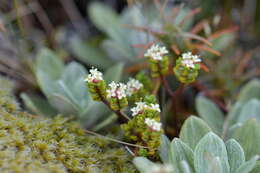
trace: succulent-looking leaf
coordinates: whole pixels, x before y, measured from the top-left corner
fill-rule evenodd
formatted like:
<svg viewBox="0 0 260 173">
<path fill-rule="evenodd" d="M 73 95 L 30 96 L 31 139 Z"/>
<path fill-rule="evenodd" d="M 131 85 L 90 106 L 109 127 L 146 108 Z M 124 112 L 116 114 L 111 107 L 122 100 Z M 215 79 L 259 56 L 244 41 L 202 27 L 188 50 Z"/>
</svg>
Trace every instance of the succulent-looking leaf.
<svg viewBox="0 0 260 173">
<path fill-rule="evenodd" d="M 87 43 L 83 42 L 83 41 L 76 37 L 77 38 L 73 38 L 70 42 L 70 45 L 69 45 L 73 54 L 76 55 L 74 56 L 88 65 L 92 65 L 98 68 L 105 69 L 109 67 L 112 63 L 111 62 L 106 56 L 104 52 L 102 52 L 101 48 L 97 48 L 92 46 Z"/>
<path fill-rule="evenodd" d="M 170 150 L 170 154 L 171 152 L 170 159 L 173 166 L 174 164 L 175 170 L 176 168 L 175 172 L 177 173 L 181 173 L 181 169 L 182 169 L 181 165 L 180 165 L 183 160 L 187 162 L 191 170 L 189 171 L 194 172 L 193 163 L 193 153 L 192 149 L 180 140 L 181 139 L 175 138 L 171 143 Z"/>
<path fill-rule="evenodd" d="M 253 80 L 248 83 L 241 89 L 240 94 L 238 98 L 238 101 L 244 103 L 254 98 L 260 100 L 260 80 L 256 79 L 254 80 Z"/>
<path fill-rule="evenodd" d="M 86 78 L 87 73 L 84 67 L 78 63 L 74 62 L 72 62 L 68 64 L 65 69 L 60 80 L 58 81 L 57 82 L 59 86 L 60 89 L 63 90 L 63 91 L 67 98 L 69 98 L 71 102 L 77 106 L 78 108 L 78 112 L 81 112 L 85 110 L 88 104 L 88 100 L 90 100 L 89 93 L 88 95 L 87 89 L 84 80 L 85 76 Z"/>
<path fill-rule="evenodd" d="M 102 117 L 109 119 L 109 112 L 110 112 L 106 105 L 102 104 L 104 103 L 94 101 L 90 99 L 87 107 L 84 112 L 82 112 L 79 116 L 79 120 L 86 123 L 83 124 L 87 127 L 92 124 L 98 121 L 98 120 L 102 120 L 106 121 L 107 120 Z M 97 123 L 95 127 L 95 130 L 98 125 Z M 90 115 L 94 115 L 95 116 L 90 116 Z"/>
<path fill-rule="evenodd" d="M 204 97 L 200 96 L 196 98 L 196 107 L 199 114 L 208 124 L 216 134 L 221 134 L 224 122 L 224 116 L 223 114 L 217 106 L 210 100 Z"/>
<path fill-rule="evenodd" d="M 193 172 L 190 166 L 187 162 L 188 161 L 182 160 L 180 163 L 180 171 L 184 173 L 192 173 Z"/>
<path fill-rule="evenodd" d="M 256 165 L 256 162 L 259 158 L 259 156 L 254 156 L 253 158 L 248 161 L 244 163 L 237 169 L 235 173 L 250 173 L 250 171 L 252 171 Z"/>
<path fill-rule="evenodd" d="M 239 123 L 235 124 L 230 127 L 229 128 L 226 135 L 225 134 L 225 139 L 230 139 L 237 130 L 238 129 L 243 125 L 242 123 Z"/>
<path fill-rule="evenodd" d="M 256 163 L 256 164 L 254 168 L 250 173 L 260 173 L 260 161 L 259 159 Z"/>
<path fill-rule="evenodd" d="M 93 114 L 88 114 L 86 111 L 92 110 L 93 105 L 89 95 L 85 84 L 84 79 L 87 75 L 85 68 L 80 64 L 76 62 L 70 62 L 65 68 L 63 63 L 54 53 L 47 49 L 43 49 L 40 53 L 37 58 L 37 66 L 36 73 L 37 79 L 41 88 L 48 99 L 51 105 L 57 110 L 65 115 L 74 115 L 81 119 L 92 120 L 87 122 L 89 123 L 98 120 L 100 117 L 100 112 Z M 112 76 L 115 77 L 121 76 L 121 71 L 114 71 L 118 75 Z M 105 112 L 103 108 L 100 107 L 101 113 Z"/>
<path fill-rule="evenodd" d="M 180 134 L 180 139 L 190 147 L 194 150 L 197 144 L 201 139 L 203 137 L 209 132 L 211 131 L 210 127 L 201 119 L 197 117 L 193 116 L 191 116 L 185 121 L 181 129 Z"/>
<path fill-rule="evenodd" d="M 109 7 L 101 3 L 93 3 L 89 6 L 89 10 L 88 10 L 90 18 L 95 25 L 102 31 L 106 33 L 109 37 L 116 41 L 120 42 L 123 41 L 121 36 L 123 35 L 120 24 L 120 20 L 118 14 Z"/>
<path fill-rule="evenodd" d="M 119 81 L 121 78 L 123 73 L 123 69 L 124 65 L 121 63 L 117 63 L 119 64 L 116 64 L 108 69 L 105 73 L 104 78 L 107 82 L 108 83 L 113 82 L 111 81 L 119 82 Z"/>
<path fill-rule="evenodd" d="M 247 161 L 249 159 L 256 155 L 260 155 L 260 125 L 255 119 L 251 119 L 246 122 L 234 133 L 233 138 L 237 140 L 244 150 L 246 158 Z"/>
<path fill-rule="evenodd" d="M 109 57 L 115 61 L 125 61 L 123 62 L 133 61 L 136 59 L 132 58 L 136 56 L 130 52 L 127 51 L 123 46 L 124 45 L 119 44 L 112 40 L 106 40 L 104 41 L 103 41 L 101 46 L 108 55 Z"/>
<path fill-rule="evenodd" d="M 227 150 L 229 163 L 230 167 L 230 172 L 233 173 L 234 173 L 236 169 L 237 170 L 239 166 L 243 164 L 245 161 L 245 157 L 243 149 L 237 141 L 233 139 L 231 139 L 226 142 L 226 146 Z"/>
<path fill-rule="evenodd" d="M 255 118 L 258 122 L 259 124 L 260 122 L 260 100 L 254 99 L 253 99 L 249 101 L 244 105 L 243 106 L 239 115 L 238 116 L 238 122 L 241 122 L 242 123 L 252 118 Z M 260 93 L 260 90 L 259 91 Z"/>
<path fill-rule="evenodd" d="M 64 67 L 63 63 L 51 50 L 47 49 L 42 49 L 37 56 L 36 67 L 36 74 L 39 85 L 45 94 L 46 95 L 48 95 L 53 92 L 54 87 L 52 86 L 54 85 L 53 82 L 58 79 L 59 79 L 64 69 Z"/>
<path fill-rule="evenodd" d="M 208 161 L 209 163 L 209 169 L 208 173 L 223 173 L 223 168 L 221 164 L 220 158 L 218 157 L 210 157 Z"/>
<path fill-rule="evenodd" d="M 169 157 L 170 153 L 170 142 L 167 136 L 163 135 L 161 135 L 161 144 L 159 148 L 159 153 L 160 157 L 164 164 L 165 163 L 169 163 L 170 161 L 169 159 L 170 155 Z"/>
<path fill-rule="evenodd" d="M 126 56 L 121 56 L 128 59 L 133 59 L 134 55 L 133 49 L 131 48 L 129 43 L 128 42 L 127 32 L 122 29 L 122 24 L 118 15 L 110 8 L 100 3 L 94 3 L 92 4 L 91 4 L 88 11 L 89 11 L 89 15 L 92 21 L 97 27 L 108 35 L 111 39 L 109 42 L 110 46 L 114 47 L 117 51 L 118 49 L 116 48 L 120 48 L 120 55 L 122 55 L 126 54 Z"/>
<path fill-rule="evenodd" d="M 77 113 L 77 109 L 75 105 L 68 100 L 67 98 L 62 95 L 56 94 L 52 94 L 47 97 L 51 105 L 55 108 L 61 113 L 65 115 L 75 115 Z"/>
<path fill-rule="evenodd" d="M 27 109 L 31 111 L 36 114 L 44 116 L 52 117 L 56 115 L 57 115 L 57 113 L 54 109 L 47 101 L 47 100 L 39 96 L 33 95 L 30 94 L 30 95 L 26 93 L 22 93 L 20 96 L 22 99 Z"/>
<path fill-rule="evenodd" d="M 239 116 L 238 116 L 240 113 L 243 106 L 243 104 L 239 102 L 236 102 L 232 107 L 227 116 L 228 118 L 228 123 L 229 127 L 230 127 L 237 123 L 238 121 Z"/>
<path fill-rule="evenodd" d="M 222 173 L 229 173 L 230 167 L 229 168 L 228 157 L 226 147 L 223 141 L 215 134 L 211 132 L 208 133 L 208 134 L 204 136 L 198 144 L 195 149 L 194 156 L 194 164 L 196 172 L 201 173 L 208 173 L 211 169 L 210 165 L 218 165 L 214 158 L 219 158 L 222 171 Z"/>
<path fill-rule="evenodd" d="M 155 163 L 154 163 L 143 157 L 138 157 L 134 158 L 133 162 L 134 164 L 141 173 L 150 173 L 150 170 L 154 165 L 155 167 Z"/>
</svg>

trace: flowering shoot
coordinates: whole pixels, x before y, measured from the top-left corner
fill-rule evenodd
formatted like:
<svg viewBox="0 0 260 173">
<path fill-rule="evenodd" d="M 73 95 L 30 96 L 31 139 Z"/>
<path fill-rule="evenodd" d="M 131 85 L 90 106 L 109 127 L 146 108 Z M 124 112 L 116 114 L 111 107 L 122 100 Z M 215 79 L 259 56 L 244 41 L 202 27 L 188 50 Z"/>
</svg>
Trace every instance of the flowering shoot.
<svg viewBox="0 0 260 173">
<path fill-rule="evenodd" d="M 167 51 L 166 47 L 161 47 L 158 45 L 152 45 L 147 51 L 144 55 L 145 57 L 149 58 L 151 73 L 152 71 L 152 77 L 158 77 L 162 75 L 166 75 L 168 72 L 169 61 L 167 56 L 165 55 L 168 54 L 168 49 Z"/>
<path fill-rule="evenodd" d="M 108 89 L 106 90 L 107 94 L 107 97 L 110 103 L 110 105 L 113 110 L 119 110 L 127 106 L 128 102 L 126 97 L 127 87 L 126 85 L 122 83 L 118 83 L 112 82 L 111 84 L 110 82 Z"/>
<path fill-rule="evenodd" d="M 198 75 L 200 68 L 200 64 L 201 60 L 198 55 L 192 55 L 191 51 L 186 53 L 183 53 L 181 57 L 177 59 L 176 64 L 176 65 L 173 70 L 176 76 L 179 81 L 186 84 L 191 83 L 195 81 Z"/>
<path fill-rule="evenodd" d="M 152 59 L 156 61 L 160 61 L 162 60 L 164 55 L 168 54 L 168 49 L 167 51 L 166 47 L 161 47 L 157 44 L 158 45 L 152 45 L 147 51 L 144 55 L 144 56 Z"/>
<path fill-rule="evenodd" d="M 100 101 L 106 98 L 106 84 L 104 80 L 103 79 L 103 74 L 95 68 L 91 67 L 93 68 L 88 72 L 90 73 L 86 78 L 84 81 L 87 83 L 87 86 L 92 97 L 94 101 Z"/>
</svg>

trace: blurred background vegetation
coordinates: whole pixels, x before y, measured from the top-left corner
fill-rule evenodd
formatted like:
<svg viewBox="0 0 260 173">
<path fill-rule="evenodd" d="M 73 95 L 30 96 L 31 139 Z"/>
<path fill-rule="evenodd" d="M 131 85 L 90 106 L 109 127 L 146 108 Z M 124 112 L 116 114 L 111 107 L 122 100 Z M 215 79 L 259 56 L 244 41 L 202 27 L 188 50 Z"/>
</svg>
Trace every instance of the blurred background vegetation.
<svg viewBox="0 0 260 173">
<path fill-rule="evenodd" d="M 101 1 L 83 0 L 1 0 L 0 7 L 0 74 L 10 77 L 16 81 L 16 93 L 21 99 L 23 105 L 32 112 L 43 115 L 52 116 L 58 113 L 75 115 L 82 121 L 84 126 L 98 130 L 116 118 L 112 115 L 107 118 L 108 110 L 101 105 L 91 100 L 82 81 L 91 66 L 96 66 L 105 72 L 105 78 L 109 81 L 115 80 L 119 81 L 144 69 L 147 65 L 141 57 L 146 48 L 155 40 L 163 43 L 171 50 L 171 54 L 176 58 L 182 51 L 191 51 L 201 54 L 206 65 L 198 83 L 187 88 L 183 95 L 183 114 L 189 115 L 187 112 L 194 112 L 194 97 L 199 91 L 213 100 L 225 111 L 225 105 L 229 105 L 236 96 L 236 91 L 247 81 L 260 75 L 260 0 L 105 0 Z M 176 88 L 176 78 L 168 77 L 172 87 Z M 167 102 L 162 105 L 168 110 Z"/>
</svg>

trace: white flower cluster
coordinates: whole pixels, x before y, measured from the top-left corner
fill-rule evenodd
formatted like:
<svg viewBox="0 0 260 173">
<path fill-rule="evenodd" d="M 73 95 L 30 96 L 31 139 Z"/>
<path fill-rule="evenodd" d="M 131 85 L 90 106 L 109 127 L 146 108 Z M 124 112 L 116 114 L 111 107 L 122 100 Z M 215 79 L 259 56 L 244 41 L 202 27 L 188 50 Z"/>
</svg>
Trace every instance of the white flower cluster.
<svg viewBox="0 0 260 173">
<path fill-rule="evenodd" d="M 108 98 L 116 98 L 121 99 L 125 97 L 126 97 L 126 93 L 127 87 L 125 84 L 121 83 L 115 83 L 113 80 L 113 82 L 109 84 L 109 89 L 107 89 Z"/>
<path fill-rule="evenodd" d="M 155 165 L 151 167 L 151 173 L 171 173 L 173 170 L 171 166 L 169 165 Z"/>
<path fill-rule="evenodd" d="M 127 83 L 127 92 L 126 92 L 128 96 L 130 96 L 134 93 L 141 89 L 143 86 L 142 82 L 141 84 L 138 80 L 131 78 L 130 79 Z"/>
<path fill-rule="evenodd" d="M 135 116 L 142 113 L 145 109 L 150 109 L 154 110 L 158 112 L 161 112 L 159 105 L 160 104 L 152 104 L 148 105 L 144 102 L 136 102 L 136 107 L 134 107 L 130 110 L 132 111 L 132 116 Z"/>
<path fill-rule="evenodd" d="M 153 59 L 158 61 L 162 60 L 164 55 L 168 53 L 168 49 L 167 51 L 166 47 L 161 47 L 157 44 L 158 45 L 152 45 L 147 51 L 144 55 L 145 57 L 149 57 Z"/>
<path fill-rule="evenodd" d="M 195 64 L 199 62 L 201 62 L 201 60 L 198 55 L 192 55 L 192 53 L 190 52 L 186 52 L 188 53 L 183 53 L 182 56 L 182 64 L 187 67 L 191 68 L 195 68 Z"/>
<path fill-rule="evenodd" d="M 161 129 L 162 124 L 161 123 L 154 120 L 154 119 L 147 118 L 146 117 L 145 122 L 148 126 L 149 127 L 153 130 L 156 131 L 160 131 Z"/>
<path fill-rule="evenodd" d="M 89 82 L 95 82 L 93 83 L 98 82 L 102 80 L 103 80 L 103 74 L 95 68 L 93 66 L 92 69 L 89 71 L 90 73 L 84 81 Z"/>
</svg>

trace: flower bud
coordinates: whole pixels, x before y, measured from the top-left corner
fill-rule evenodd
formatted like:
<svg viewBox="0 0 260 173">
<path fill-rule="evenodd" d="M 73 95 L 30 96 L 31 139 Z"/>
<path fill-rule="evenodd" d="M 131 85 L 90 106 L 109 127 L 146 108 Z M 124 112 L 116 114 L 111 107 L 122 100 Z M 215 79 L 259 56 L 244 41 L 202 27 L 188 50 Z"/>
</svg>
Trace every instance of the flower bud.
<svg viewBox="0 0 260 173">
<path fill-rule="evenodd" d="M 182 57 L 178 58 L 176 62 L 176 65 L 173 70 L 175 74 L 175 75 L 179 81 L 186 84 L 191 83 L 195 81 L 199 73 L 200 68 L 200 64 L 201 60 L 197 55 L 192 55 L 189 51 L 188 53 L 184 53 L 183 52 Z"/>
</svg>

